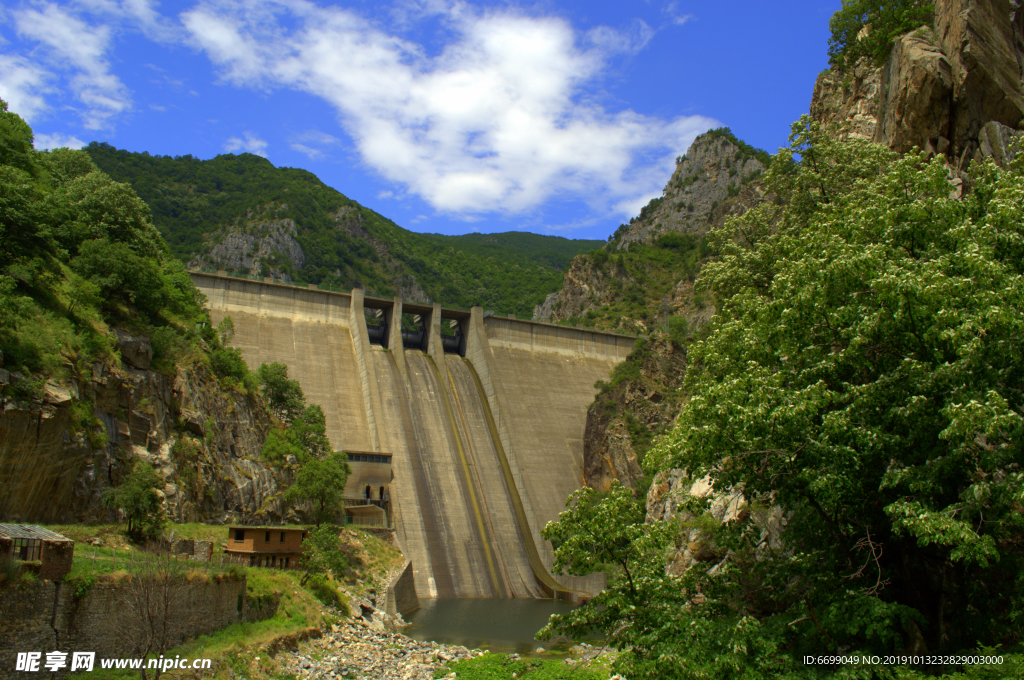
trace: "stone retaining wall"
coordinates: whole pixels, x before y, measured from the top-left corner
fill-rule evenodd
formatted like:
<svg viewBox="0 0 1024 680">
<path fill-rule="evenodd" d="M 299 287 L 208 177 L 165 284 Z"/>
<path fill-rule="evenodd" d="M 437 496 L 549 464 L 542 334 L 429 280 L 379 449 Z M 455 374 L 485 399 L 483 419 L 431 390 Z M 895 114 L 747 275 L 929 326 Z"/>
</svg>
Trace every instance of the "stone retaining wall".
<svg viewBox="0 0 1024 680">
<path fill-rule="evenodd" d="M 97 666 L 100 658 L 133 656 L 137 653 L 133 648 L 140 628 L 134 620 L 136 607 L 142 595 L 137 582 L 98 583 L 77 599 L 73 585 L 45 580 L 28 586 L 12 585 L 0 591 L 0 680 L 24 679 L 26 673 L 15 671 L 17 654 L 21 652 L 42 652 L 44 661 L 46 652 L 57 651 L 68 653 L 68 661 L 72 652 L 96 652 Z M 214 631 L 242 620 L 245 607 L 246 582 L 244 578 L 200 583 L 180 583 L 170 590 L 148 594 L 168 595 L 170 614 L 166 617 L 170 630 L 171 644 L 176 645 L 187 639 Z"/>
</svg>

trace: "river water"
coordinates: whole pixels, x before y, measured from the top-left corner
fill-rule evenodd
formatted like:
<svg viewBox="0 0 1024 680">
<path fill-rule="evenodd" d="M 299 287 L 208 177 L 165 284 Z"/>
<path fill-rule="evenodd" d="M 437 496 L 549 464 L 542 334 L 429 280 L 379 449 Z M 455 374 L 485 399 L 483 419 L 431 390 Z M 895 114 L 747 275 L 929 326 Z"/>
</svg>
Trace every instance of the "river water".
<svg viewBox="0 0 1024 680">
<path fill-rule="evenodd" d="M 421 599 L 419 610 L 405 617 L 411 624 L 403 633 L 414 639 L 484 649 L 497 653 L 517 652 L 521 655 L 536 655 L 538 646 L 551 651 L 553 643 L 536 641 L 533 635 L 548 623 L 549 615 L 565 613 L 574 607 L 564 602 L 523 598 L 509 599 Z"/>
</svg>

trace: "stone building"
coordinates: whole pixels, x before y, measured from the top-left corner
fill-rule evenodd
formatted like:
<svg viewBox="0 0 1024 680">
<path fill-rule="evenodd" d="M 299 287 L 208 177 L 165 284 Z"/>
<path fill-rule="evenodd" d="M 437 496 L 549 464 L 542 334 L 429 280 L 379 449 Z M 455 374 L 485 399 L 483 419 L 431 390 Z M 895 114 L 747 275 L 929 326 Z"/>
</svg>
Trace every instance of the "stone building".
<svg viewBox="0 0 1024 680">
<path fill-rule="evenodd" d="M 0 524 L 0 558 L 28 563 L 40 562 L 39 575 L 42 579 L 57 580 L 71 571 L 74 552 L 74 541 L 42 527 L 34 525 Z"/>
</svg>

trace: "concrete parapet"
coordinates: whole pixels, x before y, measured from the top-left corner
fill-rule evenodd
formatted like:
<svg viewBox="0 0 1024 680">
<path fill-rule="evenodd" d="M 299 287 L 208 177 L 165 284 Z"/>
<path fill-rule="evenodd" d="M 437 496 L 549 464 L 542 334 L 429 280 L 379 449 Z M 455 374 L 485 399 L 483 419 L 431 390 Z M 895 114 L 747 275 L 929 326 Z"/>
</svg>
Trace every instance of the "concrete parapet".
<svg viewBox="0 0 1024 680">
<path fill-rule="evenodd" d="M 414 574 L 411 561 L 407 560 L 404 569 L 388 584 L 385 603 L 385 612 L 392 616 L 400 615 L 404 616 L 420 608 L 420 604 L 415 585 Z"/>
<path fill-rule="evenodd" d="M 217 311 L 229 316 L 233 313 L 245 313 L 263 317 L 285 318 L 294 321 L 302 321 L 332 325 L 348 326 L 350 317 L 349 310 L 351 298 L 349 294 L 272 283 L 266 280 L 262 282 L 201 272 L 191 272 L 192 280 L 200 291 L 206 295 L 211 311 Z"/>
<path fill-rule="evenodd" d="M 491 346 L 525 350 L 531 352 L 554 353 L 575 358 L 591 358 L 617 362 L 625 359 L 633 349 L 635 338 L 631 336 L 587 329 L 573 328 L 551 324 L 492 316 L 484 319 L 484 326 Z"/>
</svg>

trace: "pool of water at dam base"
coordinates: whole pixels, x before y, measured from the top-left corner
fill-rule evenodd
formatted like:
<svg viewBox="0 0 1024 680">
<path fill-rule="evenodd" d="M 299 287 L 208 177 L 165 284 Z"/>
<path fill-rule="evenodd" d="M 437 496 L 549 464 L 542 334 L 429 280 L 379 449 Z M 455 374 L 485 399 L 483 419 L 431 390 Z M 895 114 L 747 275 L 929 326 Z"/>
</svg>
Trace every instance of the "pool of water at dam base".
<svg viewBox="0 0 1024 680">
<path fill-rule="evenodd" d="M 537 647 L 552 651 L 555 642 L 542 642 L 534 639 L 534 635 L 547 624 L 550 615 L 569 612 L 574 606 L 564 602 L 523 598 L 509 599 L 476 598 L 470 599 L 421 599 L 421 608 L 405 617 L 411 625 L 401 632 L 414 639 L 482 649 L 497 653 L 518 653 L 522 655 L 537 655 Z"/>
</svg>

